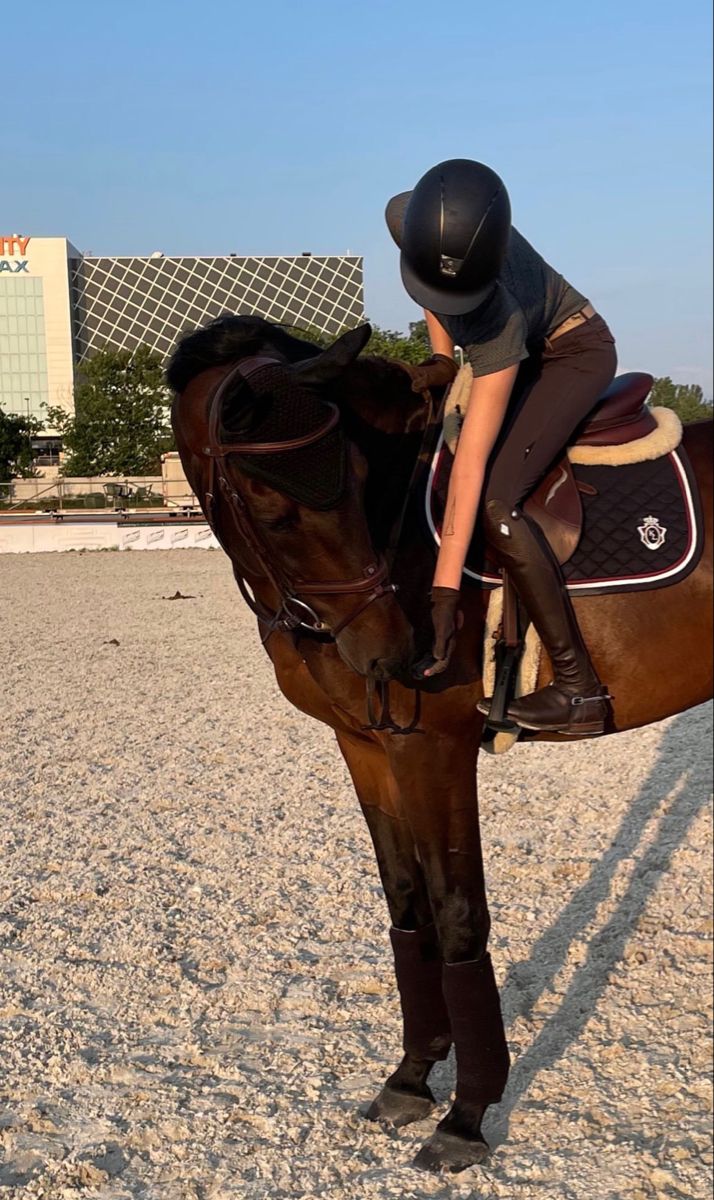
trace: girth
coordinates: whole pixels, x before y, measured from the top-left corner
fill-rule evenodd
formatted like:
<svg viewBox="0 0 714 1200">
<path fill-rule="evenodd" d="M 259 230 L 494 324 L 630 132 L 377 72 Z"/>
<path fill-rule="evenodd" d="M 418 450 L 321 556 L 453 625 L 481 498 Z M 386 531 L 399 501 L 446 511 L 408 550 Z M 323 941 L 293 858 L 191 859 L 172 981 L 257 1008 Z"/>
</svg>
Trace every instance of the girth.
<svg viewBox="0 0 714 1200">
<path fill-rule="evenodd" d="M 260 369 L 270 365 L 282 366 L 278 359 L 265 356 L 252 356 L 243 360 L 224 376 L 209 402 L 207 441 L 199 450 L 209 459 L 209 474 L 205 515 L 210 526 L 225 552 L 233 561 L 236 580 L 242 595 L 265 629 L 262 638 L 264 643 L 273 631 L 287 632 L 302 629 L 321 634 L 333 640 L 374 601 L 397 590 L 396 586 L 387 582 L 388 568 L 383 559 L 369 563 L 358 578 L 346 580 L 290 580 L 283 570 L 271 562 L 269 549 L 265 545 L 242 495 L 226 473 L 225 460 L 231 454 L 242 456 L 272 454 L 301 449 L 322 439 L 336 427 L 340 418 L 338 407 L 330 402 L 324 402 L 329 414 L 325 422 L 310 433 L 283 441 L 222 444 L 220 440 L 221 409 L 225 393 L 237 376 L 247 380 Z M 280 599 L 279 607 L 273 613 L 251 595 L 239 564 L 219 535 L 216 524 L 217 486 L 228 507 L 240 537 Z M 360 598 L 353 609 L 335 625 L 329 625 L 301 596 L 319 596 L 354 595 Z"/>
</svg>

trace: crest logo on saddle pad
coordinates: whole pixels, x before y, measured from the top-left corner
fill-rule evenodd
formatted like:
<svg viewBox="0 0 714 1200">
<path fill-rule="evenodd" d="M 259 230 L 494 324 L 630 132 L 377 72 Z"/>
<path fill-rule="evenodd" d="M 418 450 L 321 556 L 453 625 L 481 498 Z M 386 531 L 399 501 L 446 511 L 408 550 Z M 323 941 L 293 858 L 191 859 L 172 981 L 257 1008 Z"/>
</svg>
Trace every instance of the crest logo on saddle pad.
<svg viewBox="0 0 714 1200">
<path fill-rule="evenodd" d="M 642 525 L 637 526 L 641 541 L 646 548 L 653 550 L 659 549 L 664 544 L 666 537 L 667 529 L 660 524 L 658 518 L 650 515 L 645 517 Z"/>
</svg>

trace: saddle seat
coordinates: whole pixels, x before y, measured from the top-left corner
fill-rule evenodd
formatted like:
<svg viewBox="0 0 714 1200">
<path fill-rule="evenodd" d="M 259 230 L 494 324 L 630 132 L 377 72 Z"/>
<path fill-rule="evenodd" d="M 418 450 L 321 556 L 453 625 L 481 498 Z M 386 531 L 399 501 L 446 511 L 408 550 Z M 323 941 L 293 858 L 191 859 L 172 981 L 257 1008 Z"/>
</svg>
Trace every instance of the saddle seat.
<svg viewBox="0 0 714 1200">
<path fill-rule="evenodd" d="M 645 436 L 656 428 L 656 422 L 645 402 L 654 382 L 650 374 L 639 372 L 632 372 L 616 377 L 598 401 L 593 413 L 580 428 L 574 444 L 581 445 L 621 445 Z"/>
<path fill-rule="evenodd" d="M 657 423 L 645 402 L 653 383 L 653 377 L 647 373 L 631 372 L 617 377 L 601 397 L 589 418 L 578 430 L 572 444 L 580 446 L 604 446 L 623 445 L 646 436 L 657 428 Z M 541 528 L 561 565 L 570 559 L 578 546 L 582 533 L 583 514 L 580 490 L 566 453 L 524 504 L 524 509 Z"/>
</svg>

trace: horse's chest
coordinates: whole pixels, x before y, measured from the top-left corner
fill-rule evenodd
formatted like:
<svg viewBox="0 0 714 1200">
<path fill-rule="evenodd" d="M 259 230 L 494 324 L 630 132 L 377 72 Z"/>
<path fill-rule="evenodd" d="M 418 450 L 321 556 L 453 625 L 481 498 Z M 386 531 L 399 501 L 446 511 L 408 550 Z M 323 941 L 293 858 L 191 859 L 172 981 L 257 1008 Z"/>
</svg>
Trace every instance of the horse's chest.
<svg viewBox="0 0 714 1200">
<path fill-rule="evenodd" d="M 290 636 L 277 634 L 270 638 L 268 648 L 281 692 L 292 705 L 309 715 L 335 728 L 358 725 L 364 718 L 364 691 L 359 689 L 360 680 L 349 672 L 334 647 L 322 645 L 317 646 L 306 639 L 296 644 Z"/>
</svg>

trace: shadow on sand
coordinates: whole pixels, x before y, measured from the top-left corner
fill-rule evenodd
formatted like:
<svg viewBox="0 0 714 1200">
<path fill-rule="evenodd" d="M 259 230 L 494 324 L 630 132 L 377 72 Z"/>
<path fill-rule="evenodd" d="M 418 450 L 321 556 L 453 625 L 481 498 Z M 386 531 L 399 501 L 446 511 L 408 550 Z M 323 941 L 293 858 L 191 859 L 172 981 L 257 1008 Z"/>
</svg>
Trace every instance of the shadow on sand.
<svg viewBox="0 0 714 1200">
<path fill-rule="evenodd" d="M 636 864 L 629 886 L 604 926 L 590 939 L 586 961 L 577 970 L 557 1012 L 550 1017 L 529 1049 L 515 1062 L 502 1104 L 489 1115 L 488 1132 L 490 1144 L 496 1146 L 508 1138 L 510 1115 L 537 1075 L 557 1062 L 580 1035 L 607 989 L 609 976 L 622 959 L 627 943 L 661 878 L 711 794 L 712 707 L 705 706 L 677 716 L 664 731 L 657 758 L 609 847 L 592 869 L 589 879 L 572 897 L 559 916 L 534 945 L 530 960 L 512 965 L 502 989 L 504 1016 L 508 1026 L 517 1015 L 530 1013 L 567 960 L 569 947 L 592 922 L 601 903 L 607 899 L 619 863 L 634 857 Z M 638 855 L 636 850 L 649 823 L 667 795 L 674 797 L 660 818 L 655 841 Z M 682 737 L 687 736 L 686 756 L 683 752 Z"/>
</svg>

